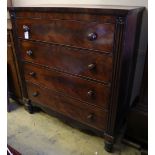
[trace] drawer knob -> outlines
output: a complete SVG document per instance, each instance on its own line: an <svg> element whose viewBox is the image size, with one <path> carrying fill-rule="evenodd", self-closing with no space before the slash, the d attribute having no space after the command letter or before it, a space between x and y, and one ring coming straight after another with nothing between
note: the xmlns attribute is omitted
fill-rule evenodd
<svg viewBox="0 0 155 155"><path fill-rule="evenodd" d="M35 77L36 73L34 72L30 72L29 75L33 77Z"/></svg>
<svg viewBox="0 0 155 155"><path fill-rule="evenodd" d="M89 90L87 93L87 94L89 97L93 97L95 93L94 92L93 90Z"/></svg>
<svg viewBox="0 0 155 155"><path fill-rule="evenodd" d="M88 39L91 41L93 41L97 39L97 34L95 33L89 33L88 35Z"/></svg>
<svg viewBox="0 0 155 155"><path fill-rule="evenodd" d="M27 25L23 25L23 28L24 32L29 31L29 27Z"/></svg>
<svg viewBox="0 0 155 155"><path fill-rule="evenodd" d="M91 70L95 69L96 65L92 63L93 64L89 64L88 66L88 69Z"/></svg>
<svg viewBox="0 0 155 155"><path fill-rule="evenodd" d="M94 121L94 114L92 113L88 115L87 118L89 121Z"/></svg>
<svg viewBox="0 0 155 155"><path fill-rule="evenodd" d="M32 56L33 52L30 50L29 50L26 52L28 56Z"/></svg>
<svg viewBox="0 0 155 155"><path fill-rule="evenodd" d="M40 94L38 92L34 92L32 95L34 97L36 97Z"/></svg>

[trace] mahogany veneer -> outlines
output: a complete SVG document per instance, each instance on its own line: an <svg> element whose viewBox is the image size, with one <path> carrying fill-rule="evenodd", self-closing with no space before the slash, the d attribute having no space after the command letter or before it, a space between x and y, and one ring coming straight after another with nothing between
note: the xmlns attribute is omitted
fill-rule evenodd
<svg viewBox="0 0 155 155"><path fill-rule="evenodd" d="M107 115L107 111L103 111L102 109L95 107L87 105L87 104L83 106L83 104L82 104L78 101L75 102L74 99L70 98L67 97L62 94L55 92L43 87L41 87L35 84L27 83L27 86L29 97L31 100L37 103L42 104L45 106L50 107L48 108L52 107L53 110L58 111L63 114L67 116L89 125L90 126L91 126L98 129L99 130L104 130L106 127ZM100 122L103 121L103 123ZM35 92L36 94L33 93Z"/></svg>
<svg viewBox="0 0 155 155"><path fill-rule="evenodd" d="M54 90L65 94L68 96L69 96L91 103L89 104L93 104L101 106L103 108L107 108L109 99L110 92L110 88L107 86L102 85L102 84L91 81L85 80L78 77L52 70L49 70L43 67L40 67L29 64L24 64L24 66L23 68L25 72L25 80L34 83L38 83L43 86L52 90Z"/></svg>
<svg viewBox="0 0 155 155"><path fill-rule="evenodd" d="M88 129L105 137L105 147L107 151L111 151L113 142L117 132L124 119L125 107L129 106L129 101L133 82L134 72L138 48L138 39L140 28L141 17L143 8L139 7L112 7L96 6L92 7L68 6L55 6L51 7L14 7L10 8L10 12L14 31L14 39L16 46L16 52L20 67L20 71L22 78L24 100L26 106L30 113L34 112L32 107L37 106L43 109L46 108L60 115L65 119L71 122L74 120Z"/></svg>
<svg viewBox="0 0 155 155"><path fill-rule="evenodd" d="M77 76L81 76L93 79L105 83L109 83L111 82L112 74L112 56L98 53L90 52L92 51L78 49L67 47L54 45L31 41L28 42L24 40L20 42L21 50L21 56L23 61L32 62L36 64L38 64L49 67L50 68L59 70L70 73L71 74L76 74ZM29 55L24 51L29 51L27 50L31 49L32 53L33 54Z"/></svg>

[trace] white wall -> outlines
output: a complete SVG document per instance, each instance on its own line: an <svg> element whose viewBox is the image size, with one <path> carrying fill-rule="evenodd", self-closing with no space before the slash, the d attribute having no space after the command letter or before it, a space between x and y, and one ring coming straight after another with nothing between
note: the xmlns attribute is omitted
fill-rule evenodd
<svg viewBox="0 0 155 155"><path fill-rule="evenodd" d="M22 6L27 5L44 4L94 4L111 5L120 5L137 6L146 6L147 8L147 2L149 1L145 0L12 0L14 6Z"/></svg>

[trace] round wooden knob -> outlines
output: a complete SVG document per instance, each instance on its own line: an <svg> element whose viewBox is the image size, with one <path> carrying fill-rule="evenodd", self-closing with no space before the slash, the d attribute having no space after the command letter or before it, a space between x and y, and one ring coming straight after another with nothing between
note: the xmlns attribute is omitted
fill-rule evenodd
<svg viewBox="0 0 155 155"><path fill-rule="evenodd" d="M88 69L91 70L95 69L96 65L92 63L93 64L89 64L88 66Z"/></svg>
<svg viewBox="0 0 155 155"><path fill-rule="evenodd" d="M29 75L33 77L35 77L36 73L34 72L30 72Z"/></svg>
<svg viewBox="0 0 155 155"><path fill-rule="evenodd" d="M88 35L88 39L91 41L93 41L97 39L97 34L95 33L89 33Z"/></svg>
<svg viewBox="0 0 155 155"><path fill-rule="evenodd" d="M38 92L34 92L32 95L34 97L36 97L40 94Z"/></svg>
<svg viewBox="0 0 155 155"><path fill-rule="evenodd" d="M87 117L87 118L89 121L93 121L94 119L94 114L89 114Z"/></svg>
<svg viewBox="0 0 155 155"><path fill-rule="evenodd" d="M30 50L29 50L26 52L28 56L32 56L33 52Z"/></svg>
<svg viewBox="0 0 155 155"><path fill-rule="evenodd" d="M29 31L29 27L27 25L23 25L23 30L25 31Z"/></svg>
<svg viewBox="0 0 155 155"><path fill-rule="evenodd" d="M95 93L94 92L93 90L89 90L87 93L87 94L89 97L93 97Z"/></svg>

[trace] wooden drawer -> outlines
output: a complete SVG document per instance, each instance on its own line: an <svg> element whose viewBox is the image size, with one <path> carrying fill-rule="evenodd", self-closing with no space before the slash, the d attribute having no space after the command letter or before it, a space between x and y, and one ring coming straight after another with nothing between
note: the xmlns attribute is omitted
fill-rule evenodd
<svg viewBox="0 0 155 155"><path fill-rule="evenodd" d="M61 95L55 92L44 88L37 85L31 84L32 83L27 83L27 87L28 93L29 98L32 102L37 103L50 108L51 109L57 112L65 115L73 119L77 120L100 130L104 130L106 126L107 118L107 111L104 111L99 108L93 107L75 100ZM34 95L37 91L38 95L36 96Z"/></svg>
<svg viewBox="0 0 155 155"><path fill-rule="evenodd" d="M27 64L27 62L24 66L25 75L25 79L32 82L32 83L36 83L41 85L52 90L58 91L63 93L74 98L94 104L102 107L103 108L107 108L108 102L109 101L110 87L94 82L86 80L83 79L75 76L71 76L71 75L58 72L53 70L49 70L46 68L35 65Z"/></svg>
<svg viewBox="0 0 155 155"><path fill-rule="evenodd" d="M38 18L50 20L56 19L65 20L84 21L87 22L97 21L99 22L112 23L116 23L116 17L115 15L105 14L97 14L96 12L92 13L75 13L74 11L70 12L71 13L65 11L61 12L60 11L61 10L59 7L59 11L52 11L53 12L47 11L36 11L34 12L26 10L22 11L17 11L16 14L16 18L29 18L33 19ZM70 8L66 9L69 10L69 9ZM74 9L75 11L75 8Z"/></svg>
<svg viewBox="0 0 155 155"><path fill-rule="evenodd" d="M29 39L55 43L69 45L76 47L84 48L103 51L108 52L112 52L113 46L115 24L109 23L86 22L82 21L68 20L58 20L60 19L54 20L50 20L38 18L32 19L26 18L24 19L17 19L18 38L19 37L24 38L24 30L25 32L27 28L28 29L29 35Z"/></svg>
<svg viewBox="0 0 155 155"><path fill-rule="evenodd" d="M73 74L80 75L86 77L87 77L108 83L111 81L112 73L112 57L108 55L96 53L97 52L91 52L87 50L82 50L61 46L47 44L29 41L21 41L21 48L22 54L21 52L22 58L23 60L36 63L39 64L50 67Z"/></svg>

